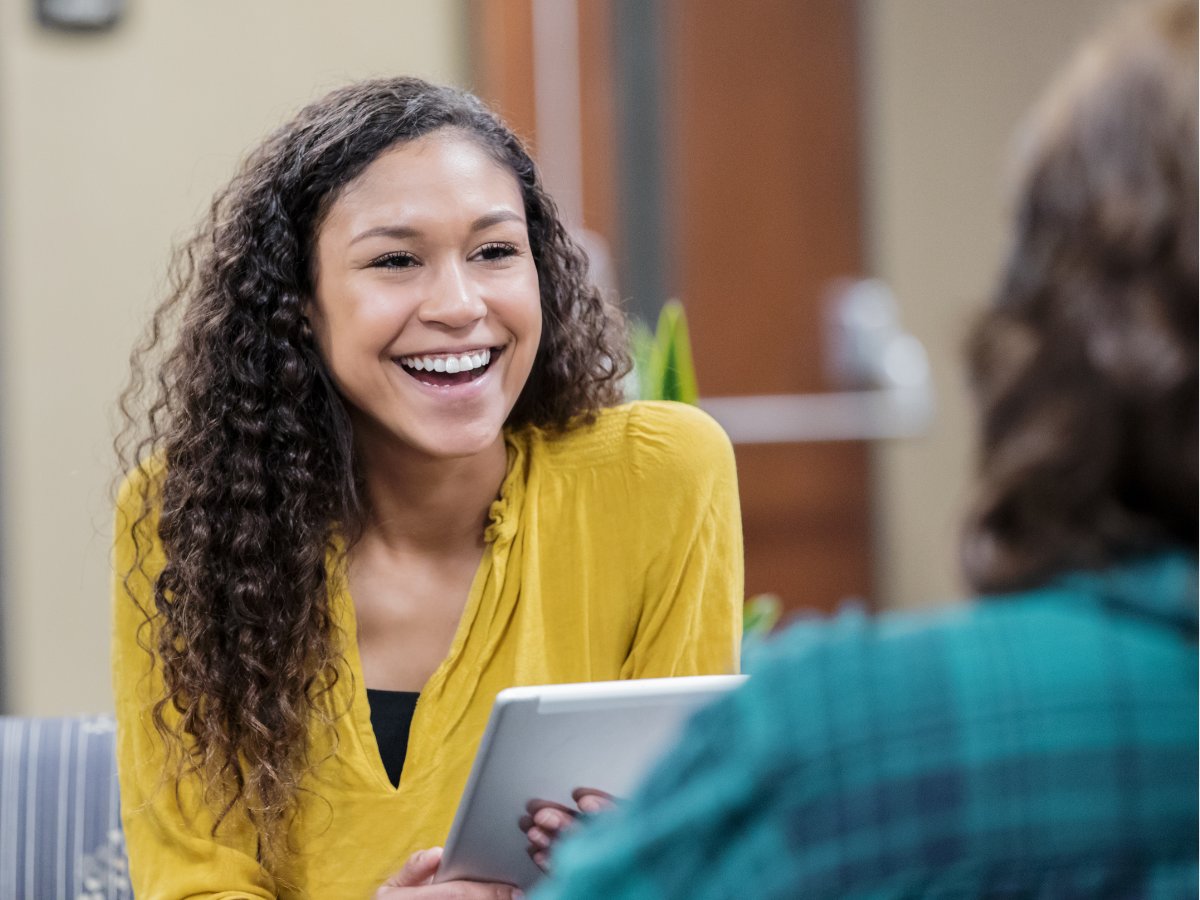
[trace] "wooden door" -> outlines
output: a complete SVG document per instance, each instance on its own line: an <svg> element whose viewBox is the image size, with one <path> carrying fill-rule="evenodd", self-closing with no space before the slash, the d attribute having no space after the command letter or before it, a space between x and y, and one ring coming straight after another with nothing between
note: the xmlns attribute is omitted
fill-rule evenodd
<svg viewBox="0 0 1200 900"><path fill-rule="evenodd" d="M644 225L645 209L634 223L621 211L623 159L630 157L629 131L621 133L621 99L613 87L630 66L622 54L622 27L653 27L660 117L646 134L659 139L656 196L662 228L652 252L666 256L658 275L689 313L701 393L707 397L828 391L821 323L823 301L832 280L862 271L858 71L855 3L838 0L576 0L579 50L584 224L620 249L624 232ZM789 609L831 609L846 597L872 597L869 456L862 442L827 442L803 444L735 445L743 506L748 593L775 592ZM471 6L477 90L536 145L530 0L478 0ZM643 309L664 297L632 297L634 309Z"/></svg>

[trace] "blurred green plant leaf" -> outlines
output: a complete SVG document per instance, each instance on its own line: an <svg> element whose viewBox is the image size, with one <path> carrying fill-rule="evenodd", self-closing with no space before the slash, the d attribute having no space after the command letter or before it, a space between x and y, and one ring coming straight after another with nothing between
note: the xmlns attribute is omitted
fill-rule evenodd
<svg viewBox="0 0 1200 900"><path fill-rule="evenodd" d="M698 403L699 395L686 317L682 304L673 299L663 305L653 334L643 323L634 322L631 339L637 385L636 395L642 400L669 400L693 404Z"/></svg>
<svg viewBox="0 0 1200 900"><path fill-rule="evenodd" d="M779 621L782 611L782 605L779 597L773 594L763 593L750 598L745 602L743 612L743 632L745 637L765 637Z"/></svg>

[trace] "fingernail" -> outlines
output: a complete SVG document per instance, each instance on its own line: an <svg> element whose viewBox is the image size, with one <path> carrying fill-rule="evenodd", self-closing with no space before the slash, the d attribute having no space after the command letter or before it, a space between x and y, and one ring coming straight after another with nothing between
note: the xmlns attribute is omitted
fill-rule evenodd
<svg viewBox="0 0 1200 900"><path fill-rule="evenodd" d="M419 863L426 863L430 861L441 852L442 847L432 847L420 851L417 858Z"/></svg>

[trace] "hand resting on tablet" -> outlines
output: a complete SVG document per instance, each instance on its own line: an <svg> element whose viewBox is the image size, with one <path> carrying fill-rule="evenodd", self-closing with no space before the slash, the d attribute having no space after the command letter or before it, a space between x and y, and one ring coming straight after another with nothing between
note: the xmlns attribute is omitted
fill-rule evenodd
<svg viewBox="0 0 1200 900"><path fill-rule="evenodd" d="M604 811L616 805L612 795L600 789L581 787L571 792L578 810L552 801L534 799L527 804L526 814L519 819L519 828L524 831L529 842L527 851L535 864L543 871L549 871L549 856L552 848L562 835L574 827L580 817Z"/></svg>

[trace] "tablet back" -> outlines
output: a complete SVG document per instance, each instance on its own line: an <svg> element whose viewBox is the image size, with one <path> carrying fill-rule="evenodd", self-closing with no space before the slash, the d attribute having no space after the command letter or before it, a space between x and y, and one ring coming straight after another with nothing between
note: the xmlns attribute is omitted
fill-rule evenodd
<svg viewBox="0 0 1200 900"><path fill-rule="evenodd" d="M542 874L526 854L527 840L518 823L530 799L552 800L574 809L571 793L577 787L598 788L619 797L627 795L673 742L690 713L745 681L745 676L699 676L511 688L498 693L446 845L437 882L460 879L504 882L528 889Z"/></svg>

